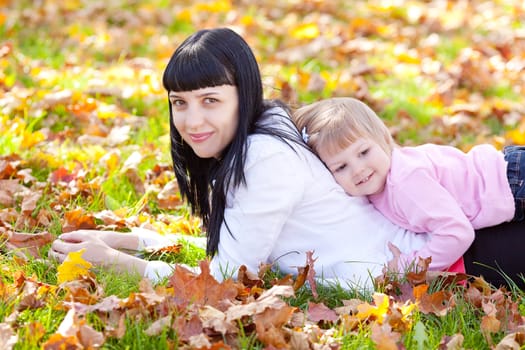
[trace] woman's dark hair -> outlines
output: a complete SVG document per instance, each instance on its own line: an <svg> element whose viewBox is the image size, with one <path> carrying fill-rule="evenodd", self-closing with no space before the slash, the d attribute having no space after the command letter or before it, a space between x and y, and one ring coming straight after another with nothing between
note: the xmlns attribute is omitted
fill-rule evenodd
<svg viewBox="0 0 525 350"><path fill-rule="evenodd" d="M181 195L188 201L193 213L200 216L207 231L207 254L212 255L217 252L221 225L224 220L224 213L226 202L226 194L229 186L237 186L245 181L244 172L248 135L255 132L275 135L280 138L296 142L292 131L284 132L273 127L262 127L256 124L261 118L264 111L276 105L285 106L277 101L272 102L264 100L262 82L258 65L253 52L243 38L230 29L219 28L198 31L186 39L174 52L163 74L163 84L168 93L194 90L223 85L232 85L237 87L239 105L238 110L239 115L238 128L231 143L225 148L219 160L214 158L199 158L189 145L183 141L173 123L171 102L169 106L170 118L171 153L175 173Z"/></svg>

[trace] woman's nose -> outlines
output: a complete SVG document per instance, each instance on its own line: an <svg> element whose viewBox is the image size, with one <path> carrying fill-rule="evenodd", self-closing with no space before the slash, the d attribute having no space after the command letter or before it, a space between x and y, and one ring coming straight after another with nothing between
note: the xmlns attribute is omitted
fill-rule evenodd
<svg viewBox="0 0 525 350"><path fill-rule="evenodd" d="M190 107L192 108L188 108L187 112L186 121L186 127L193 129L200 127L204 122L205 118L204 117L203 111L197 107Z"/></svg>

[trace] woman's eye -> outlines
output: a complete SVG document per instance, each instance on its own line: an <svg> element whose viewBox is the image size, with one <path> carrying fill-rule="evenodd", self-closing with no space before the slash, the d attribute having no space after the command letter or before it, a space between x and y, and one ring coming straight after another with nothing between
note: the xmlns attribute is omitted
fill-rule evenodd
<svg viewBox="0 0 525 350"><path fill-rule="evenodd" d="M176 100L172 100L172 102L171 102L173 106L177 106L178 107L182 106L185 102L184 101L179 99L174 99Z"/></svg>
<svg viewBox="0 0 525 350"><path fill-rule="evenodd" d="M214 98L210 97L206 97L204 100L205 103L208 104L214 103L219 101L218 100Z"/></svg>

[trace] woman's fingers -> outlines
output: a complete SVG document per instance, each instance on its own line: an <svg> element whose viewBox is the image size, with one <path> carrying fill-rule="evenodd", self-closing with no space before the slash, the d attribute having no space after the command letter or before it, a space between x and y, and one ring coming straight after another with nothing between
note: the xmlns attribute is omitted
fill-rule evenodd
<svg viewBox="0 0 525 350"><path fill-rule="evenodd" d="M73 231L66 233L61 234L59 237L60 240L72 243L76 243L84 241L89 239L95 237L98 231L94 230L79 230L77 231Z"/></svg>

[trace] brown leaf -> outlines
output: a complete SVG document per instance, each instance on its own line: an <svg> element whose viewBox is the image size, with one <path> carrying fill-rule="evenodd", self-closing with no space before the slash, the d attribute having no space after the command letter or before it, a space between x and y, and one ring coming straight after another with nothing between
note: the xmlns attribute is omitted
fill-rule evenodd
<svg viewBox="0 0 525 350"><path fill-rule="evenodd" d="M257 275L247 270L247 268L245 265L241 265L238 270L237 280L241 283L246 287L248 288L259 287L263 285L264 281Z"/></svg>
<svg viewBox="0 0 525 350"><path fill-rule="evenodd" d="M494 349L495 350L518 350L522 349L523 345L525 345L525 334L524 330L523 330L519 332L515 332L507 335L498 343Z"/></svg>
<svg viewBox="0 0 525 350"><path fill-rule="evenodd" d="M254 322L256 326L257 338L266 345L270 345L280 349L284 348L288 348L287 341L287 334L282 327L290 320L296 308L289 306L283 306L283 307L276 309L267 308L264 312L254 315Z"/></svg>
<svg viewBox="0 0 525 350"><path fill-rule="evenodd" d="M480 290L476 288L471 285L467 289L464 294L465 299L471 304L477 308L481 308L482 304L482 294Z"/></svg>
<svg viewBox="0 0 525 350"><path fill-rule="evenodd" d="M41 248L45 245L53 241L53 236L49 232L33 233L27 233L11 232L11 231L7 233L7 242L6 247L12 250L20 250L25 253L26 252L32 256L36 258L40 257L39 250ZM5 234L0 234L0 238L5 237Z"/></svg>
<svg viewBox="0 0 525 350"><path fill-rule="evenodd" d="M398 350L397 344L401 337L399 333L392 331L391 327L387 323L380 325L374 322L371 326L371 338L375 345L378 350Z"/></svg>
<svg viewBox="0 0 525 350"><path fill-rule="evenodd" d="M453 292L441 290L431 294L426 293L422 294L419 300L419 310L423 313L427 314L432 313L439 316L443 316L447 314L449 310L455 306L455 301Z"/></svg>
<svg viewBox="0 0 525 350"><path fill-rule="evenodd" d="M315 279L315 275L316 273L314 268L314 264L317 259L317 258L313 259L313 251L307 251L306 253L307 265L309 268L307 272L306 280L308 281L312 292L313 297L316 298L318 297L317 288Z"/></svg>
<svg viewBox="0 0 525 350"><path fill-rule="evenodd" d="M186 342L190 340L191 337L198 336L203 334L203 328L202 323L199 318L196 314L185 315L183 314L175 317L172 327L177 333L177 335L181 340Z"/></svg>
<svg viewBox="0 0 525 350"><path fill-rule="evenodd" d="M419 284L426 283L426 277L429 265L430 265L431 261L431 257L423 258L420 257L416 266L415 271L411 271L406 274L406 279L407 277L408 282L415 286Z"/></svg>
<svg viewBox="0 0 525 350"><path fill-rule="evenodd" d="M171 180L173 181L168 182L158 194L157 196L159 208L166 209L176 209L181 206L182 202L179 192L178 184L176 180Z"/></svg>
<svg viewBox="0 0 525 350"><path fill-rule="evenodd" d="M236 333L237 330L234 324L226 321L226 317L225 313L212 307L208 305L203 306L199 311L199 316L204 327L224 335L227 333Z"/></svg>
<svg viewBox="0 0 525 350"><path fill-rule="evenodd" d="M439 350L464 350L463 345L464 337L462 334L458 333L451 336L444 336L441 341L439 345Z"/></svg>
<svg viewBox="0 0 525 350"><path fill-rule="evenodd" d="M492 339L491 334L499 331L501 326L501 322L494 316L488 316L486 315L482 317L480 327L482 333L489 344L492 344Z"/></svg>
<svg viewBox="0 0 525 350"><path fill-rule="evenodd" d="M268 290L264 291L258 299L246 304L230 306L225 312L227 321L231 321L239 319L245 316L252 316L262 312L267 308L281 308L287 305L279 296L290 297L294 295L293 288L290 286L275 285Z"/></svg>
<svg viewBox="0 0 525 350"><path fill-rule="evenodd" d="M169 285L173 288L175 297L180 303L185 304L210 305L224 312L225 304L229 305L233 299L237 296L238 291L236 283L232 279L228 279L220 283L210 274L209 261L204 260L200 262L201 273L197 275L185 268L179 265L175 267L173 275L169 278Z"/></svg>
<svg viewBox="0 0 525 350"><path fill-rule="evenodd" d="M317 323L323 321L336 322L339 318L336 312L330 309L322 303L318 303L308 302L308 310L307 314L309 320Z"/></svg>
<svg viewBox="0 0 525 350"><path fill-rule="evenodd" d="M156 319L144 332L146 335L151 336L155 336L161 334L165 328L171 326L172 319L171 315Z"/></svg>
<svg viewBox="0 0 525 350"><path fill-rule="evenodd" d="M309 266L307 265L303 267L298 267L298 272L295 280L293 284L294 291L296 291L303 286L306 280L309 269Z"/></svg>

